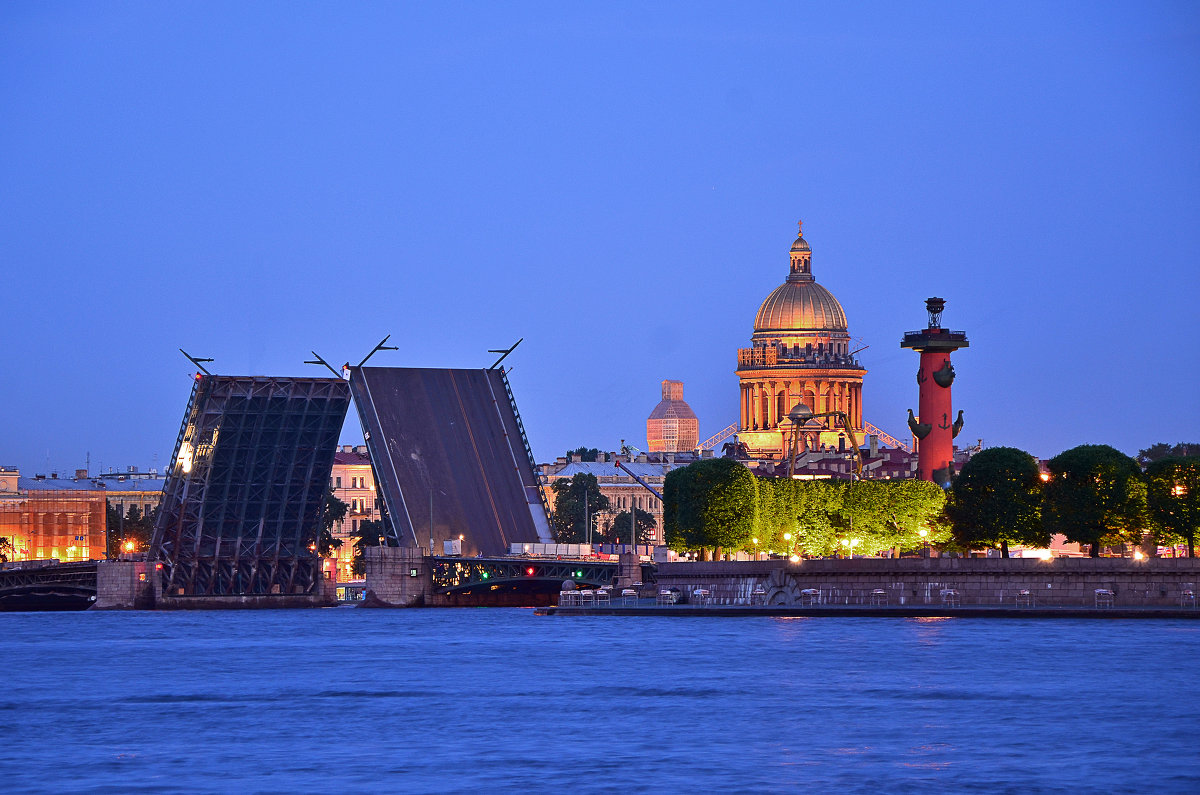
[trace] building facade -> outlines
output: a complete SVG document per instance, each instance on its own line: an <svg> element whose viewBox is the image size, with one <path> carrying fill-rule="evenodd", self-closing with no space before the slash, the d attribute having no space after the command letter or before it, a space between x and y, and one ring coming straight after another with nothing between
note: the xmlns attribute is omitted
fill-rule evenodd
<svg viewBox="0 0 1200 795"><path fill-rule="evenodd" d="M789 272L785 282L763 300L755 319L750 348L739 349L737 373L740 384L738 439L752 458L776 459L786 457L794 424L787 415L798 403L804 403L815 413L843 411L849 420L849 428L837 417L810 420L800 431L801 449L847 448L846 431L852 429L859 440L863 439L862 388L865 371L851 351L847 320L841 305L829 291L816 282L812 273L811 248L801 233L790 249Z"/></svg>
<svg viewBox="0 0 1200 795"><path fill-rule="evenodd" d="M55 559L73 562L104 558L106 550L106 490L86 477L77 479L39 476L32 478L21 478L16 467L5 467L0 472L0 538L8 539L12 549L6 552L10 560L18 561Z"/></svg>
<svg viewBox="0 0 1200 795"><path fill-rule="evenodd" d="M335 454L331 473L330 486L334 495L348 506L346 518L334 526L332 532L334 537L342 541L342 545L335 552L338 580L357 579L353 573L353 547L360 537L359 528L362 522L370 520L379 521L381 516L371 464L365 445L341 445Z"/></svg>
<svg viewBox="0 0 1200 795"><path fill-rule="evenodd" d="M683 399L683 382L674 380L663 380L662 385L662 398L647 419L647 449L651 452L692 452L699 443L699 426L697 417L691 408Z"/></svg>

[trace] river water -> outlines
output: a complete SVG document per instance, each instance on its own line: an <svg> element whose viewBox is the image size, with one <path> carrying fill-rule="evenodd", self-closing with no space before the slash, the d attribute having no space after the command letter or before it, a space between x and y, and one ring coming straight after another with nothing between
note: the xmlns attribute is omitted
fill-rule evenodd
<svg viewBox="0 0 1200 795"><path fill-rule="evenodd" d="M437 792L479 790L554 792L845 791L1200 792L1200 621L806 618L541 617L522 609L342 610L0 614L0 652L5 680L0 703L0 788L5 792Z"/></svg>

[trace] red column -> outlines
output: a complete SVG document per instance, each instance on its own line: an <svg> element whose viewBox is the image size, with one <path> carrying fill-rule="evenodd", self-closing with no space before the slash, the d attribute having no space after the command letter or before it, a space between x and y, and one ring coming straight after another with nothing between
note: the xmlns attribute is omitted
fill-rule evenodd
<svg viewBox="0 0 1200 795"><path fill-rule="evenodd" d="M933 374L949 368L950 352L942 350L925 350L920 353L919 390L919 423L932 425L929 435L919 441L918 454L918 478L925 480L944 483L948 478L935 479L934 471L951 466L953 458L953 418L950 385L938 386Z"/></svg>

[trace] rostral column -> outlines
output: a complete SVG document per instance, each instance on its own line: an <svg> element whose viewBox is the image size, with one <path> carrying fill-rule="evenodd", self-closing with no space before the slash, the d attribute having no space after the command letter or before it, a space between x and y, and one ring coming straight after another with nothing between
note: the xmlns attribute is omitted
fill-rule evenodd
<svg viewBox="0 0 1200 795"><path fill-rule="evenodd" d="M957 436L963 424L962 410L952 421L951 385L956 374L950 362L950 354L957 349L970 346L964 332L941 329L941 314L945 305L945 299L932 297L926 300L929 321L928 328L918 331L906 332L901 343L901 348L910 348L920 353L920 366L917 376L919 387L919 417L915 417L910 408L908 424L917 440L919 478L948 488L953 472L953 438Z"/></svg>

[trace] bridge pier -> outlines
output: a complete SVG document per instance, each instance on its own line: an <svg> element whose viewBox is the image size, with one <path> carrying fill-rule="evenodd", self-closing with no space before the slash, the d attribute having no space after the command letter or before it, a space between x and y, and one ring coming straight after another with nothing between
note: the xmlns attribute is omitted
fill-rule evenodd
<svg viewBox="0 0 1200 795"><path fill-rule="evenodd" d="M143 561L103 560L97 562L97 584L96 601L91 609L152 609L161 596L161 579L156 563Z"/></svg>
<svg viewBox="0 0 1200 795"><path fill-rule="evenodd" d="M629 553L619 554L617 575L614 585L619 588L629 588L633 583L642 581L642 572L641 559L637 554Z"/></svg>
<svg viewBox="0 0 1200 795"><path fill-rule="evenodd" d="M433 587L428 560L420 548L396 547L368 547L364 550L366 577L366 596L363 606L372 607L409 607L428 606L433 604Z"/></svg>

